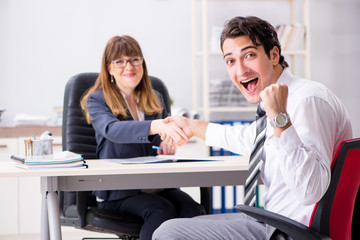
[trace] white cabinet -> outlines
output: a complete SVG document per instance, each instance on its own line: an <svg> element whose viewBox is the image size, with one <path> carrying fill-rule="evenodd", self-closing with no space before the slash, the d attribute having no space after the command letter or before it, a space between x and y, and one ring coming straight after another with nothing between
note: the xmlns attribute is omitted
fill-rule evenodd
<svg viewBox="0 0 360 240"><path fill-rule="evenodd" d="M0 234L12 234L18 232L18 222L19 218L18 205L18 178L0 178L0 190L1 194L0 201L0 210L1 214L0 221ZM17 138L0 138L0 161L2 162L10 160L11 153L17 153Z"/></svg>
<svg viewBox="0 0 360 240"><path fill-rule="evenodd" d="M18 152L18 148L17 150L18 145L18 143L17 145L18 139L16 138L0 138L0 161L8 161L10 158L12 153L14 154Z"/></svg>
<svg viewBox="0 0 360 240"><path fill-rule="evenodd" d="M265 19L275 26L279 24L290 24L301 23L305 28L305 38L303 41L303 46L300 50L282 51L286 59L289 62L291 71L296 74L310 78L310 35L309 26L310 22L309 15L309 0L235 0L192 0L192 14L193 70L193 109L202 112L204 120L209 121L211 113L221 113L223 116L226 113L244 113L255 112L256 107L247 105L224 105L218 106L211 104L210 97L210 85L216 85L216 80L228 78L219 45L220 32L219 30L226 21L235 16L248 16L253 15Z"/></svg>
<svg viewBox="0 0 360 240"><path fill-rule="evenodd" d="M18 196L19 202L18 200L19 222L19 226L18 233L40 233L41 213L41 202L40 181L40 177L25 177L18 179Z"/></svg>
<svg viewBox="0 0 360 240"><path fill-rule="evenodd" d="M0 237L3 233L4 235L17 233L19 228L18 227L19 214L18 205L18 178L0 178L0 190L1 194L0 203L0 210L1 214L0 221Z"/></svg>
<svg viewBox="0 0 360 240"><path fill-rule="evenodd" d="M18 178L0 178L0 190L1 194L0 203L0 211L2 215L0 218L0 235L8 235L30 233L40 233L41 211L41 204L40 181L40 177L26 177L22 178ZM24 142L25 137L18 137L16 138L0 138L0 161L10 161L10 156L14 154L20 155L24 155L25 151ZM61 137L54 137L53 147L53 151L57 152L61 151Z"/></svg>

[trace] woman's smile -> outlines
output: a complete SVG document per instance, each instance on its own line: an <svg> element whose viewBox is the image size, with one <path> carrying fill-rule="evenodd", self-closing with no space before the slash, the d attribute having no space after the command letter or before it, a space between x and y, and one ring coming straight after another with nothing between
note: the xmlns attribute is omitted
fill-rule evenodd
<svg viewBox="0 0 360 240"><path fill-rule="evenodd" d="M137 74L133 72L131 73L126 73L122 75L127 78L131 78L135 76Z"/></svg>

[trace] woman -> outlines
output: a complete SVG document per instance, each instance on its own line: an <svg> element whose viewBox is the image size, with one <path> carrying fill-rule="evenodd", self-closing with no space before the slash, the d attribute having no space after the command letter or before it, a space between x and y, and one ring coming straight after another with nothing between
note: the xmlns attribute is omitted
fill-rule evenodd
<svg viewBox="0 0 360 240"><path fill-rule="evenodd" d="M157 154L175 154L175 147L168 145L160 139L159 133L170 135L174 142L181 144L188 140L186 134L173 123L167 124L161 120L168 115L161 95L152 89L145 62L140 46L135 39L125 35L112 37L107 43L103 55L100 74L93 87L84 95L81 104L89 123L91 122L95 130L97 143L97 154L100 159L115 158L127 158L145 156L153 156ZM135 215L145 220L140 232L140 239L150 239L154 230L165 220L178 217L189 217L204 214L204 208L193 200L190 196L178 189L154 189L150 190L129 190L93 191L97 198L97 204L99 208ZM154 150L151 146L159 146L164 150Z"/></svg>

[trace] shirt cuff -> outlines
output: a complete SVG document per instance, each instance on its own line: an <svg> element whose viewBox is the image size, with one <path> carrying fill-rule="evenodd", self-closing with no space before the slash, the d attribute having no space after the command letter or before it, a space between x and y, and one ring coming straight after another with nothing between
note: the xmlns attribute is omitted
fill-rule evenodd
<svg viewBox="0 0 360 240"><path fill-rule="evenodd" d="M291 126L281 133L281 135L279 139L280 146L282 146L282 147L287 154L292 153L297 148L302 145L302 142L295 129L293 125L291 125Z"/></svg>

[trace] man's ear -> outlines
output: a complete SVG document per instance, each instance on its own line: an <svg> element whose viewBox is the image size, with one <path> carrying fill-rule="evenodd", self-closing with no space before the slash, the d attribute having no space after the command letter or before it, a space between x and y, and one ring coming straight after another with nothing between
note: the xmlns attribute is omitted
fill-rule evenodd
<svg viewBox="0 0 360 240"><path fill-rule="evenodd" d="M271 51L270 49L270 58L273 64L274 65L278 64L280 59L279 48L276 46L275 45L272 49Z"/></svg>

